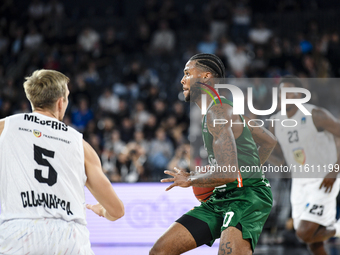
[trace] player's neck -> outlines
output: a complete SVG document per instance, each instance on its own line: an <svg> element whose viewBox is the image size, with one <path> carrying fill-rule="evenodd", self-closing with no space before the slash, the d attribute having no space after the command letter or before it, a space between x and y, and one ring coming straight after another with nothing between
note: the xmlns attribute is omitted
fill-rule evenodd
<svg viewBox="0 0 340 255"><path fill-rule="evenodd" d="M298 107L294 106L294 107L291 108L293 109L287 110L287 117L290 118L295 115L298 110Z"/></svg>
<svg viewBox="0 0 340 255"><path fill-rule="evenodd" d="M197 106L201 109L202 109L202 101L200 96L195 102ZM206 107L208 110L208 107L211 103L212 102L212 98L210 97L206 97Z"/></svg>
<svg viewBox="0 0 340 255"><path fill-rule="evenodd" d="M49 117L54 118L58 120L60 120L57 117L57 113L54 112L50 110L38 108L36 109L34 109L33 112L41 114Z"/></svg>

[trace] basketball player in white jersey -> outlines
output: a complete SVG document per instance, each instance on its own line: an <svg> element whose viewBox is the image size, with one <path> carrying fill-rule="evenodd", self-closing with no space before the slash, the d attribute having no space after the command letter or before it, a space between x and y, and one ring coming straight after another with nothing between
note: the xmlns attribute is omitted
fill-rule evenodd
<svg viewBox="0 0 340 255"><path fill-rule="evenodd" d="M335 118L331 113L324 109L310 104L302 104L312 115L304 115L297 106L292 104L287 106L287 115L282 116L280 111L271 118L277 120L271 129L272 133L277 137L278 143L274 153L279 156L285 159L286 164L296 170L296 172L292 171L292 185L291 194L292 216L296 233L299 239L308 244L308 246L312 254L319 255L327 254L324 248L323 242L331 237L336 236L340 237L340 224L336 222L336 198L339 192L340 182L335 171L331 172L327 171L333 166L338 167L339 161L337 157L337 151L334 139L334 136L340 137L340 121ZM280 83L280 88L285 87L302 87L301 81L297 78L292 76L285 76ZM280 124L282 120L287 118L294 119L298 124L294 127L284 127ZM302 93L287 93L287 99L301 98ZM320 167L320 174L312 176L305 172L308 166L311 174L313 168L316 173ZM324 171L326 165L327 172Z"/></svg>
<svg viewBox="0 0 340 255"><path fill-rule="evenodd" d="M0 254L71 254L93 254L90 246L89 233L86 227L85 208L91 209L99 215L113 221L123 216L125 208L102 171L100 160L91 146L82 139L82 134L62 122L68 103L69 91L67 85L69 81L68 77L59 72L50 70L38 70L33 73L31 77L26 78L24 85L26 95L32 105L33 113L13 115L0 121L0 200L1 204L0 227ZM97 205L85 205L84 184L99 202Z"/></svg>

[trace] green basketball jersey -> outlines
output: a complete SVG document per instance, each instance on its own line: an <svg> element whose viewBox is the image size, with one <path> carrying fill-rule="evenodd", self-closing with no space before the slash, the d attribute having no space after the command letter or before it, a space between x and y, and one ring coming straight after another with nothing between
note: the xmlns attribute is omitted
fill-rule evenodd
<svg viewBox="0 0 340 255"><path fill-rule="evenodd" d="M231 183L217 187L215 188L220 191L230 190L237 187L264 186L269 186L269 182L265 178L263 173L260 167L261 165L256 144L252 137L252 135L247 125L240 124L233 124L238 125L244 126L242 134L236 139L235 139L237 150L238 166L240 170L237 180ZM207 127L206 118L206 114L203 119L202 126L202 135L204 143L205 148L208 153L208 159L210 166L216 166L217 162L216 162L212 144L213 142L213 137L209 131ZM232 102L221 96L221 102L233 106ZM213 105L213 101L212 104L208 107L207 112ZM244 123L244 118L240 115L240 116Z"/></svg>

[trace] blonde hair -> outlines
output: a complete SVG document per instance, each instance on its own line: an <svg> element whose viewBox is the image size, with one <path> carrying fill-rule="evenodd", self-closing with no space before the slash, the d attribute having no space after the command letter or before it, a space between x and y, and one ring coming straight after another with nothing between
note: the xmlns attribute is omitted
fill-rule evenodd
<svg viewBox="0 0 340 255"><path fill-rule="evenodd" d="M26 96L31 103L33 109L37 108L48 109L53 109L54 105L59 98L62 97L66 98L66 90L69 79L68 77L58 71L41 69L34 72L30 77L25 77L26 81L24 83L24 88Z"/></svg>

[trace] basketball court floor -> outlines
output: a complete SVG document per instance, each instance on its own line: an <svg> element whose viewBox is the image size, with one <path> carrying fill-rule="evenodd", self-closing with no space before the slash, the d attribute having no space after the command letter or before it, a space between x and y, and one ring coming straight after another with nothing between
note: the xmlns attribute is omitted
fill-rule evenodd
<svg viewBox="0 0 340 255"><path fill-rule="evenodd" d="M132 254L147 255L151 247L152 246L101 246L93 245L92 248L96 255L107 255L111 254L120 255L130 255ZM259 245L256 249L254 255L288 255L286 254L293 255L309 255L309 254L306 248L286 248L282 246L276 245L275 246ZM218 254L218 246L214 245L213 247L203 246L191 251L184 254L188 255L211 255ZM340 245L327 245L327 250L329 255L340 255Z"/></svg>

